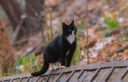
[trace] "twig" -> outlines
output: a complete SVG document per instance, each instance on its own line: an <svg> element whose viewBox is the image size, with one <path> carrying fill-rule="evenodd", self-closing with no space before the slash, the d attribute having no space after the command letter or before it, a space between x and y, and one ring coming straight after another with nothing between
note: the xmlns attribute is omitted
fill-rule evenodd
<svg viewBox="0 0 128 82"><path fill-rule="evenodd" d="M50 13L50 21L51 33L51 38L50 39L54 38L53 37L53 33L52 26L52 8L49 9Z"/></svg>
<svg viewBox="0 0 128 82"><path fill-rule="evenodd" d="M45 18L46 28L48 39L49 42L49 38L48 27L48 21L46 8L44 6L44 12Z"/></svg>
<svg viewBox="0 0 128 82"><path fill-rule="evenodd" d="M87 35L87 39L86 37L87 41L87 48L86 46L87 54L87 64L89 64L89 52L88 43L88 0L86 1L86 5L87 11L86 9L87 13L86 11L87 15L86 18L87 16L86 21L86 23L85 23L87 26L86 25Z"/></svg>
<svg viewBox="0 0 128 82"><path fill-rule="evenodd" d="M36 17L36 20L39 26L41 34L42 39L42 43L45 41L43 41L44 39L43 30L42 23L40 21L39 14L37 13L35 13ZM43 46L44 45L42 45L42 46Z"/></svg>
<svg viewBox="0 0 128 82"><path fill-rule="evenodd" d="M31 6L29 2L27 5L29 9L30 8L35 15L37 15L34 13L37 13Z"/></svg>
<svg viewBox="0 0 128 82"><path fill-rule="evenodd" d="M23 23L23 22L22 18L17 26L15 31L13 35L11 41L12 46L13 45L17 39L18 35L20 31L20 29Z"/></svg>
<svg viewBox="0 0 128 82"><path fill-rule="evenodd" d="M92 41L88 43L88 44L83 47L86 48L88 48L86 47L90 48L94 46L97 41L95 40Z"/></svg>
<svg viewBox="0 0 128 82"><path fill-rule="evenodd" d="M126 45L122 47L117 50L110 53L107 55L110 57L114 55L116 53L122 52L126 49L128 49L128 45Z"/></svg>
<svg viewBox="0 0 128 82"><path fill-rule="evenodd" d="M60 16L59 20L60 26L60 30L59 32L61 35L62 31L62 18Z"/></svg>

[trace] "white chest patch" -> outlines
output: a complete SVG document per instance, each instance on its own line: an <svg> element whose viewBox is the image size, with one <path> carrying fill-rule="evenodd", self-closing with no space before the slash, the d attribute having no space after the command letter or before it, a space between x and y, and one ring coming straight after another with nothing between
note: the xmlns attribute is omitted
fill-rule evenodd
<svg viewBox="0 0 128 82"><path fill-rule="evenodd" d="M68 42L71 44L75 41L75 35L73 30L72 34L67 37Z"/></svg>

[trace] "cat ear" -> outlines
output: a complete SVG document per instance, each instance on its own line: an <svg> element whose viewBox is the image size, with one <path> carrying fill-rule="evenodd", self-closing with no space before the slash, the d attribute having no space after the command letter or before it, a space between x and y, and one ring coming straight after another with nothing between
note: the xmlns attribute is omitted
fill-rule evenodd
<svg viewBox="0 0 128 82"><path fill-rule="evenodd" d="M65 27L67 27L67 25L63 22L62 26Z"/></svg>
<svg viewBox="0 0 128 82"><path fill-rule="evenodd" d="M62 24L63 30L68 26L63 22Z"/></svg>
<svg viewBox="0 0 128 82"><path fill-rule="evenodd" d="M71 23L72 26L74 26L74 19Z"/></svg>

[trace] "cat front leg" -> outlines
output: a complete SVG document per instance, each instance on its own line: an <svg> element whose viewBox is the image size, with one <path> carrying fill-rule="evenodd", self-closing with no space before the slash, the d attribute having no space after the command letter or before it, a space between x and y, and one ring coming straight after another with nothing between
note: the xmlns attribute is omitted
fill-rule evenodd
<svg viewBox="0 0 128 82"><path fill-rule="evenodd" d="M70 67L71 62L73 55L72 51L67 57L67 62L66 67Z"/></svg>
<svg viewBox="0 0 128 82"><path fill-rule="evenodd" d="M65 60L64 57L61 61L61 66L65 66Z"/></svg>
<svg viewBox="0 0 128 82"><path fill-rule="evenodd" d="M64 53L66 53L64 49L62 47L59 53L60 54L59 57L59 61L61 65L60 64L60 68L65 68L66 65L65 64L66 54Z"/></svg>
<svg viewBox="0 0 128 82"><path fill-rule="evenodd" d="M61 61L61 68L65 68L66 64L65 66L65 57L62 57L60 63Z"/></svg>
<svg viewBox="0 0 128 82"><path fill-rule="evenodd" d="M66 58L66 67L70 67L71 61L76 48L76 43L75 41L72 45L72 46L69 53Z"/></svg>

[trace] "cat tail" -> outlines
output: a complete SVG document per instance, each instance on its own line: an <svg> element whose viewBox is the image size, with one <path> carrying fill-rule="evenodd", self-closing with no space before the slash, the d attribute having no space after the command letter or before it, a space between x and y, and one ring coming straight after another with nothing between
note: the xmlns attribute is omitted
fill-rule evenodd
<svg viewBox="0 0 128 82"><path fill-rule="evenodd" d="M36 77L41 75L45 73L48 69L49 65L47 62L44 62L44 64L41 69L40 71L31 73L31 75Z"/></svg>

